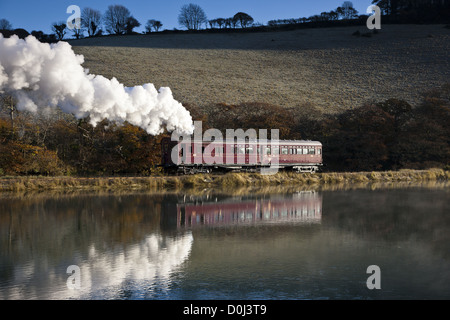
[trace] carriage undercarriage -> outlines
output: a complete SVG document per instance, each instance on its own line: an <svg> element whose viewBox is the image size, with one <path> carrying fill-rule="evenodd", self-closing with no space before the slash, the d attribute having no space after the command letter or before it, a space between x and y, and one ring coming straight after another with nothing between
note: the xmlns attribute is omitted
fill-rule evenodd
<svg viewBox="0 0 450 320"><path fill-rule="evenodd" d="M298 164L294 165L290 164L289 165L269 166L265 166L261 165L257 166L253 165L233 165L229 166L199 165L182 165L166 167L165 170L167 173L188 175L186 174L195 174L202 173L206 174L215 173L240 172L257 173L267 172L270 170L275 172L280 171L286 171L304 173L314 173L319 170L319 166L316 164Z"/></svg>

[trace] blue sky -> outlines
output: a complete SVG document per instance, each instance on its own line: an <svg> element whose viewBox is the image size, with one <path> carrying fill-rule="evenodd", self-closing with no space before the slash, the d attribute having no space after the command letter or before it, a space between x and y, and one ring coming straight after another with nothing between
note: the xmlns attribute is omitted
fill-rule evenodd
<svg viewBox="0 0 450 320"><path fill-rule="evenodd" d="M256 22L266 24L268 20L277 19L307 17L325 11L329 11L341 5L345 0L278 0L274 1L258 0L165 0L161 1L149 0L133 0L129 1L113 0L68 0L41 1L31 0L0 0L0 19L4 18L10 21L14 28L23 28L30 32L34 30L41 30L47 33L51 33L51 23L59 21L66 21L69 16L66 12L68 5L77 5L81 8L90 7L104 13L110 4L121 4L128 8L132 15L143 25L135 30L139 32L144 30L144 25L148 19L160 20L163 24L163 29L183 28L178 25L177 17L182 4L194 3L201 6L209 19L221 17L230 17L240 11L250 14ZM371 0L352 0L353 4L360 14L365 13L367 7L371 4Z"/></svg>

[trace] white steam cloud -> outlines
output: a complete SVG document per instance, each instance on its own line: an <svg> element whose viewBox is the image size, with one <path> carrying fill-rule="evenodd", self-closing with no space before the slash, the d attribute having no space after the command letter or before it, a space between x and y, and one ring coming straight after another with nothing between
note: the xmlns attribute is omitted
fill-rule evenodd
<svg viewBox="0 0 450 320"><path fill-rule="evenodd" d="M62 111L73 114L78 118L90 117L90 123L94 126L105 118L109 120L120 124L126 121L142 128L150 134L155 135L163 132L164 126L169 131L175 131L186 134L191 134L194 128L191 115L181 104L173 98L170 88L164 87L157 90L153 84L145 84L141 86L127 87L118 82L116 78L108 79L100 75L89 74L82 66L85 58L81 55L76 55L67 42L59 42L52 45L39 42L35 37L29 36L23 40L14 35L9 38L4 38L0 33L0 92L6 92L14 96L18 101L17 106L18 110L26 110L36 112L40 108L49 107L59 107Z"/></svg>

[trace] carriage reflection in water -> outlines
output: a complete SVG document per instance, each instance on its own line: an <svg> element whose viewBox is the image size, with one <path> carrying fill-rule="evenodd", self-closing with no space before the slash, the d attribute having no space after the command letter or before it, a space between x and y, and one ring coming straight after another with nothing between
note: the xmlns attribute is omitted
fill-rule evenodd
<svg viewBox="0 0 450 320"><path fill-rule="evenodd" d="M236 197L221 199L212 197L208 199L187 198L177 204L177 224L178 228L192 228L200 226L220 226L243 225L259 224L308 223L320 223L322 215L322 196L316 192L309 191L295 193L288 197L285 195L267 195L259 197Z"/></svg>

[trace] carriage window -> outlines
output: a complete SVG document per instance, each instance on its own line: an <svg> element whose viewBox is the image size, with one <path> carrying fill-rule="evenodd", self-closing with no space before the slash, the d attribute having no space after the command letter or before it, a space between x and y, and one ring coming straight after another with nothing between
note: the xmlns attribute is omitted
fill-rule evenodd
<svg viewBox="0 0 450 320"><path fill-rule="evenodd" d="M245 154L245 147L240 146L237 148L238 154Z"/></svg>
<svg viewBox="0 0 450 320"><path fill-rule="evenodd" d="M307 148L303 148L303 154L307 154L308 153L308 149Z"/></svg>
<svg viewBox="0 0 450 320"><path fill-rule="evenodd" d="M272 150L272 155L278 155L279 153L279 147L274 147Z"/></svg>
<svg viewBox="0 0 450 320"><path fill-rule="evenodd" d="M283 151L280 153L284 154L288 154L288 148L286 147L282 147L281 151Z"/></svg>
<svg viewBox="0 0 450 320"><path fill-rule="evenodd" d="M266 147L265 150L265 154L270 154L271 150L271 148L270 147Z"/></svg>
<svg viewBox="0 0 450 320"><path fill-rule="evenodd" d="M247 147L246 150L246 154L253 154L253 147Z"/></svg>
<svg viewBox="0 0 450 320"><path fill-rule="evenodd" d="M317 150L317 154L319 154L320 156L321 152L321 148L318 148Z"/></svg>
<svg viewBox="0 0 450 320"><path fill-rule="evenodd" d="M308 154L315 154L315 149L313 148L309 148L308 150Z"/></svg>
<svg viewBox="0 0 450 320"><path fill-rule="evenodd" d="M302 149L301 148L297 148L296 152L297 150L297 154L302 154Z"/></svg>

